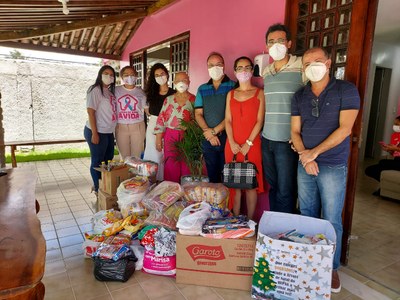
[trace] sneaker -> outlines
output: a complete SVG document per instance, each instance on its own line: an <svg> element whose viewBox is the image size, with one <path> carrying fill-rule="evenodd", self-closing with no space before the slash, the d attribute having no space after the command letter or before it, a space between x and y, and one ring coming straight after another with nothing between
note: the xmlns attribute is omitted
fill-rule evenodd
<svg viewBox="0 0 400 300"><path fill-rule="evenodd" d="M341 290L341 285L339 276L337 270L333 270L332 273L331 290L332 293L339 293Z"/></svg>

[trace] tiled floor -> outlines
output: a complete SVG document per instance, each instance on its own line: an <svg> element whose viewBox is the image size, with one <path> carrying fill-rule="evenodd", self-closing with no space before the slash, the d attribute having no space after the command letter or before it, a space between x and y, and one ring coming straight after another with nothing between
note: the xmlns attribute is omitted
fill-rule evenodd
<svg viewBox="0 0 400 300"><path fill-rule="evenodd" d="M100 299L211 299L250 299L249 293L241 291L176 284L175 279L148 275L137 271L127 283L106 283L97 281L93 275L93 266L91 260L83 258L81 246L83 239L83 233L91 228L90 221L92 214L92 202L96 198L90 192L91 181L88 169L89 159L68 160L20 164L21 167L34 167L39 177L37 185L37 197L42 207L38 215L42 223L42 230L47 242L46 271L43 279L46 289L45 299ZM332 299L400 299L400 202L386 200L370 195L379 185L375 182L359 173L353 224L354 239L351 243L349 265L340 269L340 273L343 287L341 293L333 295Z"/></svg>

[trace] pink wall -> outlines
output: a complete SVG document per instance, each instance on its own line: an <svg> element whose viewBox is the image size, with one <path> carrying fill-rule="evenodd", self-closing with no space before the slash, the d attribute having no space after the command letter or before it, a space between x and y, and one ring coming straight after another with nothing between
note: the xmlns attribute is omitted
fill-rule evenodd
<svg viewBox="0 0 400 300"><path fill-rule="evenodd" d="M285 1L281 0L180 0L175 3L145 19L123 53L123 64L127 64L129 60L129 54L138 50L175 36L190 30L190 37L189 72L191 80L190 90L195 93L199 85L205 82L209 79L206 66L206 58L211 51L218 51L224 55L226 67L226 72L233 80L233 62L238 56L246 55L253 59L258 54L265 50L265 32L271 24L284 21L285 9Z"/></svg>

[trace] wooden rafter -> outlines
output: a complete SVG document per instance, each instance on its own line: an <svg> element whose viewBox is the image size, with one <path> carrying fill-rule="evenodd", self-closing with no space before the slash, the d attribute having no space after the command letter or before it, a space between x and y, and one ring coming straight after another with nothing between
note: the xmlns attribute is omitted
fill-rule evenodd
<svg viewBox="0 0 400 300"><path fill-rule="evenodd" d="M99 19L94 20L86 21L75 22L70 24L54 26L49 28L45 28L36 30L27 30L16 32L6 32L0 33L0 41L8 41L24 39L31 38L58 33L75 30L80 30L85 28L94 27L126 21L133 19L143 18L148 14L145 12L134 12L132 13L127 13L123 14L113 15Z"/></svg>

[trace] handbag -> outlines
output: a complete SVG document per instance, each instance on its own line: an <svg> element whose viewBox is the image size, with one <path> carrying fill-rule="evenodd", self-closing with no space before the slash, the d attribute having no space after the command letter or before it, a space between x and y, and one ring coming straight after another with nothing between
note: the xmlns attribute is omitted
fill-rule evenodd
<svg viewBox="0 0 400 300"><path fill-rule="evenodd" d="M222 183L229 188L242 189L253 189L258 187L258 182L256 176L258 172L256 165L254 163L248 162L248 158L246 153L244 162L236 162L236 153L233 157L233 161L229 163L224 164L224 167L222 173L223 176Z"/></svg>

